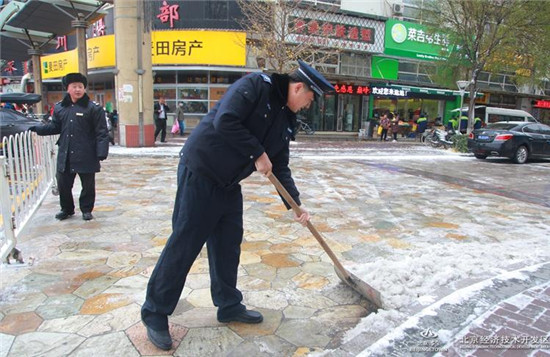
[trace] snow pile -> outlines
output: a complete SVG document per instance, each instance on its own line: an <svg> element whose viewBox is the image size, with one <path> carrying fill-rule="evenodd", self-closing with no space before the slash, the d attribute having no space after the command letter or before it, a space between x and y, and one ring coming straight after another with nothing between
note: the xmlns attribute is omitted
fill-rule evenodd
<svg viewBox="0 0 550 357"><path fill-rule="evenodd" d="M443 244L417 243L413 249L395 250L391 256L376 259L370 263L349 267L352 272L381 292L384 308L377 313L368 315L353 329L346 334L344 342L349 341L362 332L369 332L380 337L388 333L391 329L405 321L409 314L408 307L414 304L427 305L434 301L432 294L443 287L454 289L457 282L475 277L480 279L502 274L515 264L530 265L549 260L549 251L536 248L549 244L547 237L536 238L494 243L464 242L448 242Z"/></svg>

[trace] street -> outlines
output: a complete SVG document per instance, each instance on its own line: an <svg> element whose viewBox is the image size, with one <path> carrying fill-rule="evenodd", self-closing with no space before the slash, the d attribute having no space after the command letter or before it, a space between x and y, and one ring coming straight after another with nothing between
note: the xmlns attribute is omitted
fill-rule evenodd
<svg viewBox="0 0 550 357"><path fill-rule="evenodd" d="M243 182L245 235L242 249L239 285L248 307L260 309L266 321L253 329L242 324L219 324L209 294L208 266L205 251L193 267L179 305L170 320L174 344L173 355L200 356L240 354L259 355L268 349L270 355L296 355L344 351L354 356L403 323L406 319L450 293L502 273L549 261L549 160L517 165L503 159L477 160L472 156L410 143L388 143L349 141L335 142L300 141L291 145L291 167L304 205L313 216L312 221L347 268L381 292L384 308L372 314L372 306L336 278L330 260L307 229L295 224L268 180L256 173ZM69 355L151 355L159 352L147 341L139 315L147 280L171 230L171 215L175 191L178 146L143 149L113 147L97 178L97 202L93 222L82 222L79 214L61 223L52 218L58 210L57 198L49 194L18 246L26 258L35 258L33 266L2 266L2 289L0 295L2 357L32 354L47 346L51 353Z"/></svg>

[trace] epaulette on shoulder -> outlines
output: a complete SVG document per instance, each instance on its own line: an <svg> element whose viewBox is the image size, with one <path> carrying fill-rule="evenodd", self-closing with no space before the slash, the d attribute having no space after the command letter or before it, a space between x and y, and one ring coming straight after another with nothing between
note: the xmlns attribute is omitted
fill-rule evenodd
<svg viewBox="0 0 550 357"><path fill-rule="evenodd" d="M100 106L100 104L94 101L91 101L94 105L99 106Z"/></svg>
<svg viewBox="0 0 550 357"><path fill-rule="evenodd" d="M263 73L261 74L260 74L263 80L266 82L270 84L272 84L271 78L267 75Z"/></svg>

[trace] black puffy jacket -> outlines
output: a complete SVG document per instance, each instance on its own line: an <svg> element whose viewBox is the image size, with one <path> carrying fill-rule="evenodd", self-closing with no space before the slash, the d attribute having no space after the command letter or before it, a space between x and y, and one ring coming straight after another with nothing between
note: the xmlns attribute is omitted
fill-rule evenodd
<svg viewBox="0 0 550 357"><path fill-rule="evenodd" d="M36 134L41 135L51 135L60 134L58 141L57 171L61 172L84 173L100 172L100 159L107 158L109 147L109 137L104 109L89 98L86 94L74 104L67 93L63 100L55 105L52 121L48 124L36 127Z"/></svg>
<svg viewBox="0 0 550 357"><path fill-rule="evenodd" d="M287 106L289 75L274 74L270 76L258 73L252 73L240 79L232 85L221 99L192 132L180 153L181 159L191 171L195 171L208 178L220 187L230 188L255 171L255 162L265 151L273 164L273 172L296 201L300 205L299 194L292 178L289 166L289 142L294 139L294 129L296 125L296 115Z"/></svg>

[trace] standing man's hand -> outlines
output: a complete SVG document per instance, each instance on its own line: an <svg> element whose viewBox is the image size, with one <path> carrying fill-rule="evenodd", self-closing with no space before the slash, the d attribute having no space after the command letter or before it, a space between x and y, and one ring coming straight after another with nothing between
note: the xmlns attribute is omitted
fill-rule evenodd
<svg viewBox="0 0 550 357"><path fill-rule="evenodd" d="M301 215L298 216L295 212L294 216L294 220L298 222L304 226L306 226L308 221L311 219L310 214L302 207L300 207L301 212L302 211Z"/></svg>
<svg viewBox="0 0 550 357"><path fill-rule="evenodd" d="M264 152L255 162L255 166L257 171L261 173L265 176L269 176L271 174L272 168L272 164L267 154Z"/></svg>

